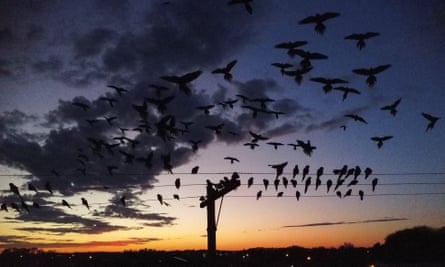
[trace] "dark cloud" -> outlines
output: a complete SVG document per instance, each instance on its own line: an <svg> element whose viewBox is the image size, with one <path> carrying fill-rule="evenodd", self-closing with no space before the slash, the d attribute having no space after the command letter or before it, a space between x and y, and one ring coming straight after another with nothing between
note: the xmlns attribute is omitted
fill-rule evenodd
<svg viewBox="0 0 445 267"><path fill-rule="evenodd" d="M9 27L5 27L1 29L0 30L0 44L3 43L11 42L14 39L13 34L10 28Z"/></svg>
<svg viewBox="0 0 445 267"><path fill-rule="evenodd" d="M75 58L94 57L104 50L103 49L107 43L111 41L115 33L113 30L105 28L95 28L83 35L74 37L73 46L74 44L74 52Z"/></svg>
<svg viewBox="0 0 445 267"><path fill-rule="evenodd" d="M372 223L389 222L400 221L409 220L406 218L391 218L384 217L386 218L357 221L352 221L328 222L314 223L297 225L293 225L283 226L283 228L294 228L313 227L325 226L340 225L359 224Z"/></svg>
<svg viewBox="0 0 445 267"><path fill-rule="evenodd" d="M31 66L32 70L39 73L45 73L43 72L52 73L57 73L59 69L63 68L63 62L60 58L53 55L47 58L47 59L34 62Z"/></svg>
<svg viewBox="0 0 445 267"><path fill-rule="evenodd" d="M9 77L13 74L11 69L11 64L9 60L3 59L0 58L0 77Z"/></svg>

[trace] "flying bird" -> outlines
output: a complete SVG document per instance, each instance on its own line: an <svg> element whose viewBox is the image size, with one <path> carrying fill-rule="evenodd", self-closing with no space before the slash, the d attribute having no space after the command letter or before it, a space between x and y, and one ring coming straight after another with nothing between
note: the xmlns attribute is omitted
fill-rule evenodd
<svg viewBox="0 0 445 267"><path fill-rule="evenodd" d="M224 123L221 123L217 125L208 125L204 127L208 129L209 129L215 132L216 135L220 135L222 132L221 133L223 126L224 128Z"/></svg>
<svg viewBox="0 0 445 267"><path fill-rule="evenodd" d="M293 65L289 63L281 63L275 62L277 63L272 63L271 65L276 67L280 69L280 72L283 76L284 74L285 69L287 69L291 67L293 67Z"/></svg>
<svg viewBox="0 0 445 267"><path fill-rule="evenodd" d="M253 2L253 0L231 0L227 2L227 6L228 5L243 4L246 11L250 14L252 14L253 10L252 5L251 7L251 2Z"/></svg>
<svg viewBox="0 0 445 267"><path fill-rule="evenodd" d="M296 188L297 184L297 180L296 179L292 179L290 180L293 187L294 188Z"/></svg>
<svg viewBox="0 0 445 267"><path fill-rule="evenodd" d="M276 178L277 178L284 173L283 172L283 171L286 166L287 166L288 162L282 162L284 163L276 164L271 164L267 165L275 169L276 171Z"/></svg>
<svg viewBox="0 0 445 267"><path fill-rule="evenodd" d="M71 104L80 108L84 111L88 111L90 108L91 107L87 104L79 102L72 102Z"/></svg>
<svg viewBox="0 0 445 267"><path fill-rule="evenodd" d="M318 13L314 15L310 16L307 17L299 21L299 24L307 24L314 23L315 25L315 30L317 33L322 35L325 31L326 27L323 23L327 20L337 17L341 14L340 13L334 12L327 12L320 14Z"/></svg>
<svg viewBox="0 0 445 267"><path fill-rule="evenodd" d="M282 74L286 75L287 76L293 77L295 82L298 84L296 85L300 85L303 79L303 75L308 73L308 72L312 70L312 67L304 67L300 69L290 70L284 70Z"/></svg>
<svg viewBox="0 0 445 267"><path fill-rule="evenodd" d="M229 62L226 66L222 68L218 68L212 71L213 74L224 74L224 79L228 81L231 81L233 77L231 73L232 68L236 65L237 61L238 60L232 60L234 61Z"/></svg>
<svg viewBox="0 0 445 267"><path fill-rule="evenodd" d="M210 113L210 109L211 109L215 106L213 105L206 105L204 106L200 106L196 107L196 109L201 110L203 111L205 115L209 115Z"/></svg>
<svg viewBox="0 0 445 267"><path fill-rule="evenodd" d="M332 89L342 92L343 92L342 100L345 101L347 97L350 93L358 95L362 94L361 93L360 91L354 88L349 87L345 87L341 86L340 87L336 87Z"/></svg>
<svg viewBox="0 0 445 267"><path fill-rule="evenodd" d="M397 113L397 108L401 101L401 98L398 99L394 102L392 104L386 105L380 108L382 110L387 110L389 111L391 115L395 116Z"/></svg>
<svg viewBox="0 0 445 267"><path fill-rule="evenodd" d="M63 198L62 203L62 205L67 207L71 209L71 207L69 203L65 200Z"/></svg>
<svg viewBox="0 0 445 267"><path fill-rule="evenodd" d="M244 146L249 146L252 150L256 149L254 148L260 146L256 143L248 142L250 143L245 143Z"/></svg>
<svg viewBox="0 0 445 267"><path fill-rule="evenodd" d="M377 142L377 146L379 149L383 146L383 142L393 138L393 136L384 136L378 137L380 136L375 136L370 138L372 139L370 140Z"/></svg>
<svg viewBox="0 0 445 267"><path fill-rule="evenodd" d="M365 68L354 69L353 72L354 73L360 75L367 76L366 83L367 83L369 87L373 87L375 85L376 79L377 81L376 75L384 71L390 67L391 67L391 64L386 64L384 65L380 65L375 67Z"/></svg>
<svg viewBox="0 0 445 267"><path fill-rule="evenodd" d="M262 141L268 140L269 138L264 136L260 134L255 133L251 131L249 131L250 136L251 135L253 139L251 141L252 143L256 143L261 140Z"/></svg>
<svg viewBox="0 0 445 267"><path fill-rule="evenodd" d="M295 140L297 141L297 145L303 149L304 154L311 156L313 152L316 148L316 146L311 145L311 143L309 139L305 144L305 142L300 140Z"/></svg>
<svg viewBox="0 0 445 267"><path fill-rule="evenodd" d="M348 114L343 116L346 117L353 119L355 121L361 122L365 124L368 124L366 120L362 117L356 114Z"/></svg>
<svg viewBox="0 0 445 267"><path fill-rule="evenodd" d="M228 156L223 158L226 160L229 160L232 165L234 162L239 162L239 159L238 159L234 157L230 157Z"/></svg>
<svg viewBox="0 0 445 267"><path fill-rule="evenodd" d="M426 131L431 130L433 129L436 123L440 118L441 117L437 117L427 113L421 113L423 117L429 121L428 125L427 126Z"/></svg>
<svg viewBox="0 0 445 267"><path fill-rule="evenodd" d="M366 46L365 40L374 37L379 36L380 34L376 32L368 32L364 33L357 33L351 34L343 38L346 40L355 40L357 41L356 45L360 51L362 49Z"/></svg>
<svg viewBox="0 0 445 267"><path fill-rule="evenodd" d="M285 145L279 142L268 142L265 144L272 145L276 151L278 149L278 145L279 146Z"/></svg>
<svg viewBox="0 0 445 267"><path fill-rule="evenodd" d="M341 84L348 83L348 81L338 78L329 78L319 77L316 77L309 79L314 82L321 83L325 86L323 86L323 90L325 93L329 93L331 91L332 91L334 83L335 84Z"/></svg>
<svg viewBox="0 0 445 267"><path fill-rule="evenodd" d="M192 150L195 154L196 153L199 147L198 146L200 142L201 144L202 140L189 140L189 141L192 145Z"/></svg>
<svg viewBox="0 0 445 267"><path fill-rule="evenodd" d="M157 194L157 200L159 201L162 206L164 202L163 203L163 198L161 194Z"/></svg>
<svg viewBox="0 0 445 267"><path fill-rule="evenodd" d="M88 211L90 208L88 202L85 198L82 197L81 200L83 205L87 207Z"/></svg>
<svg viewBox="0 0 445 267"><path fill-rule="evenodd" d="M104 101L108 103L111 106L109 107L114 107L114 103L118 102L118 100L114 98L108 97L99 97L98 101L99 100Z"/></svg>
<svg viewBox="0 0 445 267"><path fill-rule="evenodd" d="M112 85L108 85L107 87L114 89L119 96L123 96L124 93L128 93L129 91L127 89L120 87Z"/></svg>
<svg viewBox="0 0 445 267"><path fill-rule="evenodd" d="M297 55L303 59L300 61L300 65L303 69L301 70L306 70L306 73L311 70L312 65L311 60L321 60L328 59L328 56L321 53L316 52L312 52L299 49L294 49L290 51L291 58Z"/></svg>
<svg viewBox="0 0 445 267"><path fill-rule="evenodd" d="M190 96L192 92L188 85L188 84L198 78L202 73L202 71L198 70L196 71L184 74L180 76L161 76L160 78L166 81L177 84L179 89L187 95Z"/></svg>

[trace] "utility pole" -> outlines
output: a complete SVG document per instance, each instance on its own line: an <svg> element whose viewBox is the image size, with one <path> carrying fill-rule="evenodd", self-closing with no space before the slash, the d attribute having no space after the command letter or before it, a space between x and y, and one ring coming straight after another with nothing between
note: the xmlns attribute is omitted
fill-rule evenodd
<svg viewBox="0 0 445 267"><path fill-rule="evenodd" d="M234 173L231 180L223 180L218 184L214 184L208 181L207 186L206 192L207 196L205 200L200 203L201 208L207 207L207 233L208 255L208 259L210 263L214 262L216 254L216 234L215 209L215 200L222 197L233 190L240 186L240 182L238 174Z"/></svg>

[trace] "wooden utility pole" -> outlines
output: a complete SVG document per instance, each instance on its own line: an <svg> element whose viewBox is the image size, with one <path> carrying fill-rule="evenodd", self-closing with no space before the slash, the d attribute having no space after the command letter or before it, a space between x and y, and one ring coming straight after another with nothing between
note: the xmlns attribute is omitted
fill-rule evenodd
<svg viewBox="0 0 445 267"><path fill-rule="evenodd" d="M208 254L208 259L210 263L214 261L216 254L216 234L215 209L215 200L216 200L240 186L240 180L235 178L235 179L228 180L221 184L215 185L211 183L207 182L207 195L206 199L201 202L200 205L201 208L207 207L207 232Z"/></svg>

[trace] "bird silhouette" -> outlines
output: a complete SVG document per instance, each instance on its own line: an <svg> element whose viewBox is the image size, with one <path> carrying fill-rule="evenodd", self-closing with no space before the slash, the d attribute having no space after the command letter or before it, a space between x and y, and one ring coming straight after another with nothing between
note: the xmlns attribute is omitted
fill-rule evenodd
<svg viewBox="0 0 445 267"><path fill-rule="evenodd" d="M441 117L437 117L427 113L421 113L423 117L429 121L428 125L427 126L426 131L431 130L433 129L436 123L440 118Z"/></svg>
<svg viewBox="0 0 445 267"><path fill-rule="evenodd" d="M336 191L336 195L341 199L342 198L342 194L341 191Z"/></svg>
<svg viewBox="0 0 445 267"><path fill-rule="evenodd" d="M301 194L297 189L296 194L296 196L297 202L300 198Z"/></svg>
<svg viewBox="0 0 445 267"><path fill-rule="evenodd" d="M349 40L355 40L357 41L356 45L359 49L359 50L363 49L366 45L365 40L374 37L379 36L380 34L376 32L367 32L365 33L354 33L346 36L344 39Z"/></svg>
<svg viewBox="0 0 445 267"><path fill-rule="evenodd" d="M263 179L263 184L265 188L266 191L267 189L269 184L269 180L265 179Z"/></svg>
<svg viewBox="0 0 445 267"><path fill-rule="evenodd" d="M290 180L293 187L294 188L296 188L297 184L297 180L296 179L292 179Z"/></svg>
<svg viewBox="0 0 445 267"><path fill-rule="evenodd" d="M275 45L274 47L280 49L285 49L287 50L287 54L291 56L292 54L292 50L298 49L298 48L307 44L307 41L289 41L287 42L282 42ZM286 63L272 63L272 65L280 68L281 70L282 73L283 71L283 69L288 68L293 66L292 64Z"/></svg>
<svg viewBox="0 0 445 267"><path fill-rule="evenodd" d="M119 96L123 96L124 93L128 93L129 91L127 89L120 87L112 85L108 85L107 87L114 89Z"/></svg>
<svg viewBox="0 0 445 267"><path fill-rule="evenodd" d="M350 196L352 195L352 189L348 189L343 196L343 198L347 198L345 197Z"/></svg>
<svg viewBox="0 0 445 267"><path fill-rule="evenodd" d="M150 84L149 87L154 89L155 91L155 95L158 97L160 97L163 91L167 91L170 89L167 87L163 86L154 84Z"/></svg>
<svg viewBox="0 0 445 267"><path fill-rule="evenodd" d="M156 106L158 111L161 113L165 113L167 110L167 105L175 99L175 95L171 95L163 98L159 98L155 99L156 98L145 97L144 100Z"/></svg>
<svg viewBox="0 0 445 267"><path fill-rule="evenodd" d="M178 188L178 191L181 185L181 183L180 178L176 178L174 183L177 190Z"/></svg>
<svg viewBox="0 0 445 267"><path fill-rule="evenodd" d="M256 200L260 199L262 195L262 191L261 190L257 192L256 196Z"/></svg>
<svg viewBox="0 0 445 267"><path fill-rule="evenodd" d="M188 73L178 76L165 76L159 77L162 79L169 82L177 84L179 89L187 95L190 96L192 92L188 85L188 84L198 78L202 73L202 71L198 70L193 72Z"/></svg>
<svg viewBox="0 0 445 267"><path fill-rule="evenodd" d="M189 141L192 145L192 150L195 154L196 153L199 147L198 145L203 141L201 140L189 140Z"/></svg>
<svg viewBox="0 0 445 267"><path fill-rule="evenodd" d="M254 98L250 99L250 102L258 102L260 103L260 107L263 109L267 109L267 103L273 102L276 100L267 97L263 97L261 98Z"/></svg>
<svg viewBox="0 0 445 267"><path fill-rule="evenodd" d="M331 179L328 179L326 183L327 189L327 193L329 193L331 186L332 188L333 183Z"/></svg>
<svg viewBox="0 0 445 267"><path fill-rule="evenodd" d="M293 77L295 82L299 85L301 84L303 79L303 75L308 73L308 72L312 70L312 67L304 67L300 69L290 70L284 70L282 74L283 74L287 76ZM307 64L306 62L305 64Z"/></svg>
<svg viewBox="0 0 445 267"><path fill-rule="evenodd" d="M365 179L367 179L372 173L373 172L371 168L367 167L367 169L366 167L364 171L365 175Z"/></svg>
<svg viewBox="0 0 445 267"><path fill-rule="evenodd" d="M308 189L311 184L311 177L307 177L306 181L305 182L304 194L306 194Z"/></svg>
<svg viewBox="0 0 445 267"><path fill-rule="evenodd" d="M311 60L323 60L328 59L328 56L321 53L316 52L312 52L300 49L294 49L290 51L291 58L297 55L301 58L300 65L302 69L306 71L306 73L311 70L312 65Z"/></svg>
<svg viewBox="0 0 445 267"><path fill-rule="evenodd" d="M360 174L361 174L361 170L360 166L357 165L355 168L354 173L354 179L357 179Z"/></svg>
<svg viewBox="0 0 445 267"><path fill-rule="evenodd" d="M237 61L238 60L234 60L230 62L224 67L215 69L210 73L217 74L222 74L224 75L224 79L228 81L231 81L233 77L231 73L232 68L236 65Z"/></svg>
<svg viewBox="0 0 445 267"><path fill-rule="evenodd" d="M256 146L257 147L260 146L256 143L248 142L249 143L244 143L244 146L249 146L250 148L250 149L254 150Z"/></svg>
<svg viewBox="0 0 445 267"><path fill-rule="evenodd" d="M288 183L288 179L287 178L283 176L282 178L283 184L283 185L287 190Z"/></svg>
<svg viewBox="0 0 445 267"><path fill-rule="evenodd" d="M383 146L383 142L389 140L393 138L393 136L375 136L370 138L372 139L370 140L377 142L377 146L379 149Z"/></svg>
<svg viewBox="0 0 445 267"><path fill-rule="evenodd" d="M319 167L317 170L316 174L318 179L319 178L324 174L324 168L323 167Z"/></svg>
<svg viewBox="0 0 445 267"><path fill-rule="evenodd" d="M282 197L284 193L284 192L281 191L277 193L277 197Z"/></svg>
<svg viewBox="0 0 445 267"><path fill-rule="evenodd" d="M266 144L273 146L276 151L278 149L278 145L279 146L285 145L279 142L267 142Z"/></svg>
<svg viewBox="0 0 445 267"><path fill-rule="evenodd" d="M317 33L322 35L325 31L326 27L323 23L327 20L337 17L341 14L340 13L334 12L327 12L320 14L318 13L314 15L310 16L307 17L299 21L299 24L308 24L313 23L315 24L315 28L314 28Z"/></svg>
<svg viewBox="0 0 445 267"><path fill-rule="evenodd" d="M360 91L354 88L349 87L345 87L341 86L340 87L336 87L332 89L343 92L342 100L345 101L347 97L350 93L358 95L362 94L361 93Z"/></svg>
<svg viewBox="0 0 445 267"><path fill-rule="evenodd" d="M221 124L213 125L208 125L204 127L215 132L216 135L220 135L222 132L222 128L224 127L224 123L219 123Z"/></svg>
<svg viewBox="0 0 445 267"><path fill-rule="evenodd" d="M241 99L243 104L247 104L245 103L250 99L248 97L240 94L236 94L237 97Z"/></svg>
<svg viewBox="0 0 445 267"><path fill-rule="evenodd" d="M232 165L234 162L239 162L239 159L238 159L234 157L230 157L228 156L223 158L226 160L229 160Z"/></svg>
<svg viewBox="0 0 445 267"><path fill-rule="evenodd" d="M125 208L126 204L126 197L124 196L123 195L120 199L120 202Z"/></svg>
<svg viewBox="0 0 445 267"><path fill-rule="evenodd" d="M203 111L205 115L209 115L210 113L210 109L211 109L216 105L207 105L203 106L200 106L196 107L196 109L201 110Z"/></svg>
<svg viewBox="0 0 445 267"><path fill-rule="evenodd" d="M161 194L157 194L157 200L159 201L162 206L164 202L163 203L163 198Z"/></svg>
<svg viewBox="0 0 445 267"><path fill-rule="evenodd" d="M248 181L247 185L249 189L253 184L254 180L254 177L250 177L248 180Z"/></svg>
<svg viewBox="0 0 445 267"><path fill-rule="evenodd" d="M376 81L377 81L376 75L384 71L390 67L391 67L391 64L386 64L384 65L380 65L375 67L365 68L354 69L353 72L354 73L360 75L367 76L366 82L370 88L374 86Z"/></svg>
<svg viewBox="0 0 445 267"><path fill-rule="evenodd" d="M114 107L114 103L118 102L118 100L114 98L108 97L99 97L98 100L104 101L108 103L110 107Z"/></svg>
<svg viewBox="0 0 445 267"><path fill-rule="evenodd" d="M311 143L309 139L305 144L305 142L300 140L295 140L297 141L297 145L303 149L304 154L311 156L313 152L316 148L316 146L311 145Z"/></svg>
<svg viewBox="0 0 445 267"><path fill-rule="evenodd" d="M197 174L199 170L199 166L196 166L192 168L191 173L192 174Z"/></svg>
<svg viewBox="0 0 445 267"><path fill-rule="evenodd" d="M310 166L308 165L307 165L303 168L302 173L302 181L304 181L306 177L309 173Z"/></svg>
<svg viewBox="0 0 445 267"><path fill-rule="evenodd" d="M360 198L360 200L363 200L364 196L364 191L363 190L359 190L358 194Z"/></svg>
<svg viewBox="0 0 445 267"><path fill-rule="evenodd" d="M253 2L253 0L230 0L227 2L227 6L228 5L243 4L246 11L250 14L254 13L253 12L253 9L251 5L251 2Z"/></svg>
<svg viewBox="0 0 445 267"><path fill-rule="evenodd" d="M355 121L361 122L365 124L368 124L366 120L362 117L356 114L348 114L343 116L346 117L353 119Z"/></svg>
<svg viewBox="0 0 445 267"><path fill-rule="evenodd" d="M323 86L323 91L326 93L330 93L328 92L332 91L334 83L335 84L341 84L348 83L348 81L342 79L336 78L329 78L319 77L316 77L309 79L314 82L321 83L325 86Z"/></svg>
<svg viewBox="0 0 445 267"><path fill-rule="evenodd" d="M401 98L398 99L394 102L392 104L386 105L380 108L382 110L387 110L389 111L391 115L395 116L397 113L397 108L401 101Z"/></svg>
<svg viewBox="0 0 445 267"><path fill-rule="evenodd" d="M253 139L250 141L253 143L257 143L259 141L264 141L269 139L269 137L266 137L260 134L255 133L251 131L249 131L249 133L252 137Z"/></svg>
<svg viewBox="0 0 445 267"><path fill-rule="evenodd" d="M82 197L81 199L82 205L85 205L83 206L87 207L88 211L90 208L88 202L85 198Z"/></svg>
<svg viewBox="0 0 445 267"><path fill-rule="evenodd" d="M322 183L321 179L318 177L316 177L315 186L315 190L318 190L319 187Z"/></svg>
<svg viewBox="0 0 445 267"><path fill-rule="evenodd" d="M295 176L299 174L299 169L298 164L296 164L293 169L292 175L292 179L293 178L297 177Z"/></svg>
<svg viewBox="0 0 445 267"><path fill-rule="evenodd" d="M179 195L177 194L173 194L173 198L179 201L180 199Z"/></svg>
<svg viewBox="0 0 445 267"><path fill-rule="evenodd" d="M277 63L272 63L271 65L276 67L280 69L280 73L283 75L284 75L284 71L289 68L293 67L295 65L288 63L283 63L275 62Z"/></svg>
<svg viewBox="0 0 445 267"><path fill-rule="evenodd" d="M13 183L9 183L10 191L17 195L17 196L21 197L18 187L14 184Z"/></svg>
<svg viewBox="0 0 445 267"><path fill-rule="evenodd" d="M62 199L62 205L67 207L71 209L71 206L70 205L66 200Z"/></svg>
<svg viewBox="0 0 445 267"><path fill-rule="evenodd" d="M277 191L280 183L280 179L276 178L274 181L274 186L276 191Z"/></svg>
<svg viewBox="0 0 445 267"><path fill-rule="evenodd" d="M276 164L271 164L267 165L269 166L276 170L276 178L277 178L284 173L283 172L283 171L286 166L287 166L288 162L282 162L284 163Z"/></svg>
<svg viewBox="0 0 445 267"><path fill-rule="evenodd" d="M372 181L372 191L374 192L376 187L378 183L378 178L374 178Z"/></svg>

